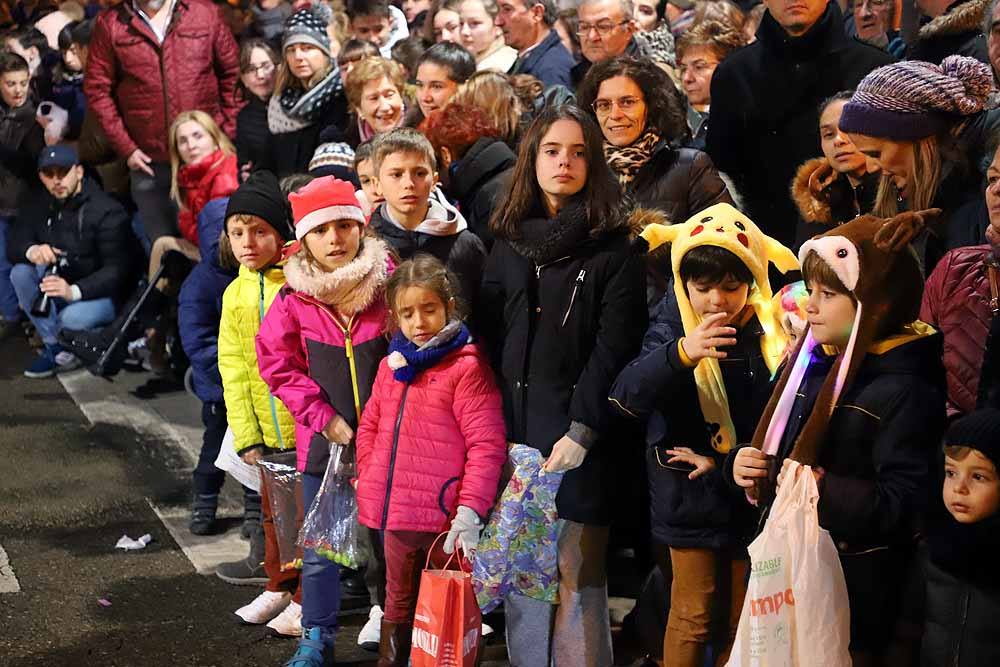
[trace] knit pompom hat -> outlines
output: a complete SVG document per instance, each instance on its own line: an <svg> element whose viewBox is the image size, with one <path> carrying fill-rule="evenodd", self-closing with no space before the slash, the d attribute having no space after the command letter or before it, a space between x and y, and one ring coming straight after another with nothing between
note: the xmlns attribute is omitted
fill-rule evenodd
<svg viewBox="0 0 1000 667"><path fill-rule="evenodd" d="M850 101L844 107L839 125L842 131L898 141L913 141L934 135L946 129L960 117L982 112L993 87L992 73L989 66L973 58L958 56L949 56L943 60L940 66L921 61L905 61L881 67L868 74L858 86Z"/></svg>
<svg viewBox="0 0 1000 667"><path fill-rule="evenodd" d="M294 217L296 239L300 240L312 230L324 224L339 220L354 220L365 226L367 222L355 194L354 186L350 183L330 176L315 179L302 188L288 195Z"/></svg>
<svg viewBox="0 0 1000 667"><path fill-rule="evenodd" d="M282 51L292 45L301 43L313 45L323 51L327 56L331 56L331 49L330 39L327 30L327 22L315 9L303 9L292 14L285 23L285 29L282 44Z"/></svg>

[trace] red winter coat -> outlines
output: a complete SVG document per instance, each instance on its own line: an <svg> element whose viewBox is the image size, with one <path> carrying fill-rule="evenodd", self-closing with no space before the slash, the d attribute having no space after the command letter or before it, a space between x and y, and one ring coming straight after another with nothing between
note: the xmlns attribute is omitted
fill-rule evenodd
<svg viewBox="0 0 1000 667"><path fill-rule="evenodd" d="M159 44L151 29L127 1L101 13L96 20L90 44L84 86L88 107L93 110L113 149L125 159L138 147L156 162L168 162L167 133L172 120L182 111L198 109L210 114L228 136L234 136L236 116L240 106L235 92L239 76L239 51L231 33L214 6L204 0L177 0L163 43Z"/></svg>
<svg viewBox="0 0 1000 667"><path fill-rule="evenodd" d="M410 385L395 380L386 360L382 361L357 434L358 501L360 522L370 528L403 531L439 532L446 529L458 506L463 504L485 518L494 502L506 453L505 428L500 394L485 356L471 343L445 356L438 364L420 373Z"/></svg>
<svg viewBox="0 0 1000 667"><path fill-rule="evenodd" d="M939 329L944 337L944 360L947 382L947 405L949 417L970 412L975 409L985 346L993 315L990 307L991 293L985 260L990 255L991 245L978 245L958 248L950 251L941 259L926 282L921 309L920 319Z"/></svg>
<svg viewBox="0 0 1000 667"><path fill-rule="evenodd" d="M194 164L182 166L178 171L177 180L185 205L178 213L178 224L182 237L198 245L198 216L205 205L212 200L230 196L239 186L237 175L237 160L235 154L225 155L219 149Z"/></svg>

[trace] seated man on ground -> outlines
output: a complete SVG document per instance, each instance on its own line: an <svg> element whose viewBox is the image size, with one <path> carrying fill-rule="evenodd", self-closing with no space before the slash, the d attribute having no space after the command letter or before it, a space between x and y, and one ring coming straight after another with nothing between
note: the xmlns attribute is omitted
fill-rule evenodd
<svg viewBox="0 0 1000 667"><path fill-rule="evenodd" d="M45 149L38 159L39 177L47 192L28 199L11 231L9 254L12 260L21 261L12 268L11 280L20 305L35 327L44 345L42 352L23 374L30 378L41 378L78 367L79 361L58 344L58 333L64 329L81 330L104 326L115 318L115 303L127 288L130 271L129 218L124 208L86 177L75 150L64 144ZM44 313L40 308L43 295L48 305Z"/></svg>

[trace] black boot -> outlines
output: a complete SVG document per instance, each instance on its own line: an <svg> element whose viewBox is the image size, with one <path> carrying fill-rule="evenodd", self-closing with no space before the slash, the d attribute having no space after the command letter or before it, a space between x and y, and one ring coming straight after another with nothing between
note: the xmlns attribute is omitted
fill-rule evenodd
<svg viewBox="0 0 1000 667"><path fill-rule="evenodd" d="M379 655L377 667L406 667L409 661L411 646L412 624L394 624L383 619L381 625Z"/></svg>
<svg viewBox="0 0 1000 667"><path fill-rule="evenodd" d="M252 535L261 530L262 513L261 498L259 494L248 489L244 488L244 514L243 523L241 529L241 537L248 539Z"/></svg>
<svg viewBox="0 0 1000 667"><path fill-rule="evenodd" d="M216 518L218 503L218 494L196 494L194 500L189 529L192 534L199 535L210 535L216 533L218 528L218 524Z"/></svg>
<svg viewBox="0 0 1000 667"><path fill-rule="evenodd" d="M238 585L264 585L268 580L264 569L265 547L264 533L262 529L252 535L250 539L250 552L247 558L238 561L220 564L216 572L217 576L228 583Z"/></svg>

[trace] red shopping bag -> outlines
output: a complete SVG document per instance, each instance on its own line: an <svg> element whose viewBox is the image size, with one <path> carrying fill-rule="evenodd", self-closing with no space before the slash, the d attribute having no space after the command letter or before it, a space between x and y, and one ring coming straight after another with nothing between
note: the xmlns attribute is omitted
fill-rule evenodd
<svg viewBox="0 0 1000 667"><path fill-rule="evenodd" d="M411 656L412 667L474 667L477 661L482 623L481 614L472 585L471 572L464 569L454 570L447 569L457 553L458 548L442 569L430 569L430 555L435 548L432 544L421 578L412 633ZM458 558L459 568L464 563L464 559Z"/></svg>

